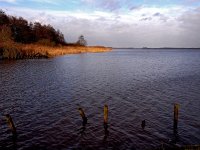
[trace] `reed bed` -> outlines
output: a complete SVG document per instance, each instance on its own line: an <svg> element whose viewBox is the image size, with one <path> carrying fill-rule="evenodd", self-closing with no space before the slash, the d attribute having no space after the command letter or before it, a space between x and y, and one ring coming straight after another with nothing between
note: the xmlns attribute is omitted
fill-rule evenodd
<svg viewBox="0 0 200 150"><path fill-rule="evenodd" d="M0 43L0 48L2 55L3 59L15 59L34 58L49 58L62 55L72 54L85 53L89 52L94 53L111 51L111 48L109 48L101 46L61 46L63 45L55 46L47 46L36 44L21 44L13 42L3 42L5 43Z"/></svg>

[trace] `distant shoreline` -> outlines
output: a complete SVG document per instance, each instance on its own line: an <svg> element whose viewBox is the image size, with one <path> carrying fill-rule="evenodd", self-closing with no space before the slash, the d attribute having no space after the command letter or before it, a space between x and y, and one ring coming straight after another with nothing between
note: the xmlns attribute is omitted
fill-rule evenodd
<svg viewBox="0 0 200 150"><path fill-rule="evenodd" d="M200 48L178 48L168 47L164 48L166 47L156 48L147 48L149 47L141 48L117 48L113 47L113 49L200 49Z"/></svg>

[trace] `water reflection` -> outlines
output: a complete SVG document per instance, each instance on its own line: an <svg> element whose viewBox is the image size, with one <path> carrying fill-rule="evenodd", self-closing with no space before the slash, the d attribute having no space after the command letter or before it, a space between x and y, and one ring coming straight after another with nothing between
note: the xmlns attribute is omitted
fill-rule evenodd
<svg viewBox="0 0 200 150"><path fill-rule="evenodd" d="M179 142L180 136L179 138L178 128L173 128L173 134L172 143L177 144Z"/></svg>
<svg viewBox="0 0 200 150"><path fill-rule="evenodd" d="M105 128L105 123L104 126L104 136L103 140L105 143L109 135L108 125L107 124Z"/></svg>
<svg viewBox="0 0 200 150"><path fill-rule="evenodd" d="M13 134L12 136L13 148L15 150L17 150L17 134Z"/></svg>
<svg viewBox="0 0 200 150"><path fill-rule="evenodd" d="M78 135L82 135L81 136L85 134L86 127L84 123L83 126L81 126L78 130Z"/></svg>
<svg viewBox="0 0 200 150"><path fill-rule="evenodd" d="M18 145L17 143L18 139L18 135L15 129L15 131L11 130L13 129L9 126L11 125L7 122L7 118L3 117L5 118L1 118L0 116L1 120L0 121L1 121L0 126L1 129L5 129L4 134L1 134L2 137L6 137L2 140L0 140L0 150L1 148L4 149L11 149L16 150L18 149ZM2 115L5 116L7 115Z"/></svg>

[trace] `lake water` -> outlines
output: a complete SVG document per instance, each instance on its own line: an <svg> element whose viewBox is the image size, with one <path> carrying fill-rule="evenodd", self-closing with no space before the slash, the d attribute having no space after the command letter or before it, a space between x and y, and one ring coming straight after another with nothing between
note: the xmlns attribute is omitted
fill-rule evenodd
<svg viewBox="0 0 200 150"><path fill-rule="evenodd" d="M0 149L65 149L121 149L150 149L161 148L162 146L169 147L173 145L180 146L187 145L200 144L200 50L188 49L167 49L115 49L111 52L103 53L90 53L69 55L48 59L22 60L12 61L0 61ZM6 123L3 115L8 113L11 115L17 128L17 137L13 137ZM180 104L178 129L176 133L173 130L173 108L175 102ZM109 108L109 126L108 128L109 134L105 134L103 126L103 108L106 103ZM79 106L83 108L88 119L86 126L82 128L82 120L78 111ZM144 130L141 127L142 120L146 120L146 126Z"/></svg>

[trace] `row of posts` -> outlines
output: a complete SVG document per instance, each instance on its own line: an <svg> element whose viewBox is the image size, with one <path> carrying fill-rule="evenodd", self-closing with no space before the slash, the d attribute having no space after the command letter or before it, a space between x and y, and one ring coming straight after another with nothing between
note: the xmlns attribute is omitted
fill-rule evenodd
<svg viewBox="0 0 200 150"><path fill-rule="evenodd" d="M174 104L174 118L173 125L174 131L177 131L178 126L178 122L179 108L179 104ZM103 123L105 131L107 131L108 127L108 105L104 105L104 125ZM83 126L85 126L87 123L87 118L82 108L77 109L79 110L80 115L82 118L83 122ZM144 119L141 124L141 127L144 129L146 125L146 121Z"/></svg>
<svg viewBox="0 0 200 150"><path fill-rule="evenodd" d="M107 130L108 128L108 105L104 105L104 129ZM85 114L83 109L81 108L78 109L78 110L80 114L81 118L82 116L82 120L83 122L82 123L84 127L87 123L87 118Z"/></svg>
<svg viewBox="0 0 200 150"><path fill-rule="evenodd" d="M174 130L177 130L178 124L179 107L179 104L174 104L174 121L173 126ZM16 135L17 134L16 129L16 128L12 119L12 117L8 114L6 115L5 115L7 123L12 132L13 135ZM109 131L107 130L108 128L108 105L104 105L104 122L103 124L105 131ZM81 118L82 116L83 125L84 127L87 123L87 118L85 114L83 109L81 108L78 109L78 110L80 114ZM141 124L141 127L144 129L146 125L146 123L144 119Z"/></svg>

